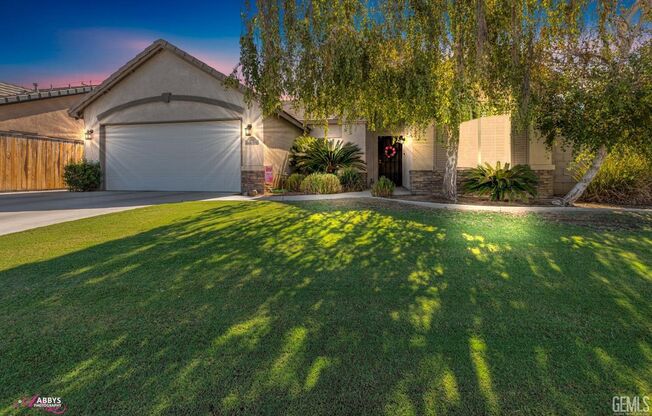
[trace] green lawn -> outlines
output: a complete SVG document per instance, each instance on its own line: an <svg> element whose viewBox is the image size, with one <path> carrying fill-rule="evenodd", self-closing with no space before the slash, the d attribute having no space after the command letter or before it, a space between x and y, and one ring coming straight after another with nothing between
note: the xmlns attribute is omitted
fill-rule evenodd
<svg viewBox="0 0 652 416"><path fill-rule="evenodd" d="M0 238L0 414L11 414L15 400L35 394L61 396L72 414L463 414L611 414L613 395L652 395L652 233L648 225L628 230L605 230L547 221L537 217L436 211L365 200L286 204L233 202L223 203L198 202L158 206L56 225Z"/></svg>

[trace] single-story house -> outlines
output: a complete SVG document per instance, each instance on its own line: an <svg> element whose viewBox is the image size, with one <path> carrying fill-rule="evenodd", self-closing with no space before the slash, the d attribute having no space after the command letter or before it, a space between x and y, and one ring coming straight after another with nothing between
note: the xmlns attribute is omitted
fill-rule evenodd
<svg viewBox="0 0 652 416"><path fill-rule="evenodd" d="M10 84L0 82L0 131L7 133L15 132L25 134L80 140L84 138L84 123L68 116L68 109L78 101L82 95L89 93L93 88L89 86L68 87L62 88L36 89L30 90Z"/></svg>
<svg viewBox="0 0 652 416"><path fill-rule="evenodd" d="M287 173L288 152L294 140L309 127L313 136L324 137L323 126L297 116L289 107L270 117L264 117L255 102L248 106L244 98L244 87L225 84L226 76L164 40L158 40L122 67L70 109L70 116L84 120L87 139L85 153L87 158L101 161L104 174L104 190L188 190L234 192L263 191L265 184ZM415 193L436 191L440 185L445 161L445 151L437 139L434 126L419 137L412 137L405 132L369 131L363 121L341 125L335 120L330 120L327 136L355 143L362 149L367 165L367 180L371 183L383 175ZM541 194L546 197L553 193L555 166L553 156L540 141L513 134L509 116L493 116L470 121L461 126L459 165L461 169L473 167L485 162L529 163L541 178ZM396 154L385 153L387 145L397 149Z"/></svg>

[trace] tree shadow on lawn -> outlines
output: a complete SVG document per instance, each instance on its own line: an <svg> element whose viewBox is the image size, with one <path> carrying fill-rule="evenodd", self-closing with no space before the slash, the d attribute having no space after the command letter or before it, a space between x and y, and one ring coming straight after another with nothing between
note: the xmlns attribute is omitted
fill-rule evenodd
<svg viewBox="0 0 652 416"><path fill-rule="evenodd" d="M302 414L544 414L609 414L612 396L652 394L652 322L650 269L651 235L596 233L546 224L535 218L378 208L369 202L296 204L262 203L197 204L197 214L152 230L40 262L31 263L0 272L3 287L0 348L4 368L0 372L0 411L10 413L12 400L37 393L61 396L73 413Z"/></svg>

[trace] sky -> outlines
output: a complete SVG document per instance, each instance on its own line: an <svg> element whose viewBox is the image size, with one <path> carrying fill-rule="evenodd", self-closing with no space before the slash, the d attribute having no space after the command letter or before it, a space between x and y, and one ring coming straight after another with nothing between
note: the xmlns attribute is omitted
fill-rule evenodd
<svg viewBox="0 0 652 416"><path fill-rule="evenodd" d="M91 1L66 0L52 1L0 0L0 13L4 25L0 33L0 81L16 84L31 88L34 81L42 88L89 83L97 84L157 39L161 37L224 73L230 73L237 64L239 56L239 38L241 31L240 13L244 3L240 0L204 1L133 0Z"/></svg>

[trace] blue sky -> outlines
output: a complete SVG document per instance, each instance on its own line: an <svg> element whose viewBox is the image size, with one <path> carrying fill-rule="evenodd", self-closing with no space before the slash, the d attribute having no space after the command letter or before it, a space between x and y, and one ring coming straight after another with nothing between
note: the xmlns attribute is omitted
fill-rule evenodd
<svg viewBox="0 0 652 416"><path fill-rule="evenodd" d="M41 87L58 86L92 81L98 83L158 38L163 38L227 74L237 64L239 55L239 39L241 24L240 14L243 3L239 0L225 1L167 1L132 0L92 1L64 0L54 1L0 0L0 14L3 18L3 28L0 41L0 81L8 82L31 87L33 82L38 82Z"/></svg>

